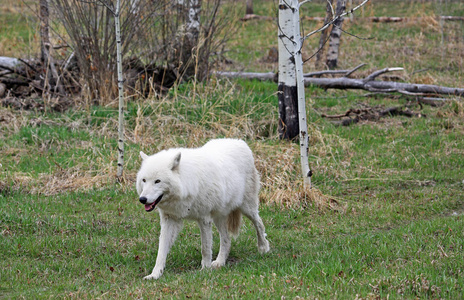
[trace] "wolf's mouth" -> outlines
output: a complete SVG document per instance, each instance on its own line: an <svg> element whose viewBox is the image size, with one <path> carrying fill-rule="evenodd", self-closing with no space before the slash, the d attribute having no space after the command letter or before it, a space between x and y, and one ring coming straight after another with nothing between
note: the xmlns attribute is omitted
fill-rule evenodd
<svg viewBox="0 0 464 300"><path fill-rule="evenodd" d="M145 208L146 212L149 212L155 209L156 205L160 202L163 196L163 194L162 194L155 200L156 201L150 204L145 204Z"/></svg>

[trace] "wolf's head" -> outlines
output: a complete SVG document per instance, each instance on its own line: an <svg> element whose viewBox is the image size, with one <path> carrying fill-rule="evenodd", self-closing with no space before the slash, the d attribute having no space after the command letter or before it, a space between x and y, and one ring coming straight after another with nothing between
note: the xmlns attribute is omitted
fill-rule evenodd
<svg viewBox="0 0 464 300"><path fill-rule="evenodd" d="M142 152L140 152L142 160L142 164L137 176L136 186L140 202L145 205L145 210L148 212L152 211L158 203L168 201L174 195L178 194L179 178L178 170L181 157L181 152L166 151L162 151L154 155L149 156Z"/></svg>

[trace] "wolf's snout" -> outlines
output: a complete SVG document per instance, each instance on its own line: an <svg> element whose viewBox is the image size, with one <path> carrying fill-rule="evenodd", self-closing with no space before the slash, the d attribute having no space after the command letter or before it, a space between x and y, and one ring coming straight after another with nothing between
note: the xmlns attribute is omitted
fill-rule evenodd
<svg viewBox="0 0 464 300"><path fill-rule="evenodd" d="M139 198L139 200L142 204L146 204L147 200L147 198L142 196L142 197Z"/></svg>

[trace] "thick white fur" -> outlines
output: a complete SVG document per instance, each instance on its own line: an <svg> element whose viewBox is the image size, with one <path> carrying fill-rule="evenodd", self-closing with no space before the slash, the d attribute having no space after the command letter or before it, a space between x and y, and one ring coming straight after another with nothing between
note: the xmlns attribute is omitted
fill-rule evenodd
<svg viewBox="0 0 464 300"><path fill-rule="evenodd" d="M254 165L254 159L251 151L244 141L232 139L218 139L210 141L201 148L191 149L180 148L165 150L151 156L141 153L143 161L137 176L136 186L139 196L146 198L146 204L154 203L162 194L162 200L155 206L159 209L161 229L158 253L155 266L151 274L143 279L157 279L162 275L168 253L182 227L183 219L195 220L200 227L202 248L202 268L217 268L224 265L229 254L231 245L230 230L238 232L238 228L230 228L230 224L239 224L241 213L248 217L256 227L259 252L264 253L269 251L269 244L266 238L265 229L258 212L259 175ZM216 260L212 262L212 225L213 221L216 226L220 235L220 249Z"/></svg>

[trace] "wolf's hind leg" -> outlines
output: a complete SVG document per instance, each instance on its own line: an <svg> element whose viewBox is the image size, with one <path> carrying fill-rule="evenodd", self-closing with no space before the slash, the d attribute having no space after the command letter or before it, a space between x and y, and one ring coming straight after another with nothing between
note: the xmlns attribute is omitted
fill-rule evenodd
<svg viewBox="0 0 464 300"><path fill-rule="evenodd" d="M258 212L257 209L255 211L243 210L242 211L243 214L251 220L257 232L258 246L258 251L261 253L265 253L269 251L270 249L269 243L267 239L266 238L265 228L261 218L260 217Z"/></svg>
<svg viewBox="0 0 464 300"><path fill-rule="evenodd" d="M215 261L213 261L212 266L214 268L218 268L224 266L228 257L230 251L231 245L231 241L228 230L228 226L227 222L228 218L227 216L219 216L214 218L214 222L218 230L220 237L220 247L218 255Z"/></svg>

